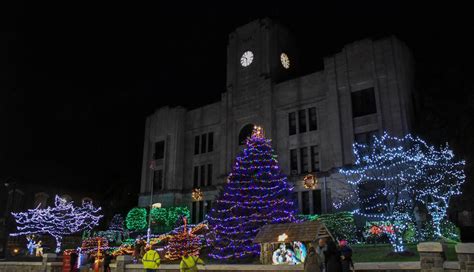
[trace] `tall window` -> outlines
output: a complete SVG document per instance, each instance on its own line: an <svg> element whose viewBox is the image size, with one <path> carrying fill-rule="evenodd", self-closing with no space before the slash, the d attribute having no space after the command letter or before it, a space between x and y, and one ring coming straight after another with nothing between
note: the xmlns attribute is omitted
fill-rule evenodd
<svg viewBox="0 0 474 272"><path fill-rule="evenodd" d="M155 148L154 159L163 159L164 157L164 141L160 141L155 143Z"/></svg>
<svg viewBox="0 0 474 272"><path fill-rule="evenodd" d="M212 164L208 164L207 167L207 186L211 186L212 184Z"/></svg>
<svg viewBox="0 0 474 272"><path fill-rule="evenodd" d="M296 134L296 112L292 112L288 114L289 130L289 135L293 135Z"/></svg>
<svg viewBox="0 0 474 272"><path fill-rule="evenodd" d="M322 203L321 198L321 190L312 190L313 202L313 213L316 214L321 214L322 210L321 203Z"/></svg>
<svg viewBox="0 0 474 272"><path fill-rule="evenodd" d="M197 154L199 154L200 148L199 150L200 144L199 146L200 140L200 136L195 136L194 147L194 152L195 156Z"/></svg>
<svg viewBox="0 0 474 272"><path fill-rule="evenodd" d="M376 130L374 131L372 131L355 134L355 142L361 144L370 144L373 142L374 138L374 137L378 135L378 131Z"/></svg>
<svg viewBox="0 0 474 272"><path fill-rule="evenodd" d="M309 131L312 131L317 130L317 121L316 108L314 107L310 108L309 107L308 113L309 111Z"/></svg>
<svg viewBox="0 0 474 272"><path fill-rule="evenodd" d="M319 172L320 168L319 161L319 149L317 145L313 146L311 146L311 163L312 171L315 172Z"/></svg>
<svg viewBox="0 0 474 272"><path fill-rule="evenodd" d="M208 133L208 152L212 152L213 150L213 132L209 132L211 133Z"/></svg>
<svg viewBox="0 0 474 272"><path fill-rule="evenodd" d="M163 170L161 169L154 171L153 186L153 191L159 191L163 189Z"/></svg>
<svg viewBox="0 0 474 272"><path fill-rule="evenodd" d="M199 208L198 217L198 221L196 222L202 222L204 218L204 207L203 203L205 202L202 201L197 202L199 203L199 207L198 210Z"/></svg>
<svg viewBox="0 0 474 272"><path fill-rule="evenodd" d="M202 136L201 134L201 153L205 153L206 151L206 138L207 134L203 134Z"/></svg>
<svg viewBox="0 0 474 272"><path fill-rule="evenodd" d="M297 174L298 170L297 159L297 151L296 149L292 149L291 151L290 149L290 166L291 174Z"/></svg>
<svg viewBox="0 0 474 272"><path fill-rule="evenodd" d="M302 133L306 132L306 110L300 110L298 111L299 127L299 133Z"/></svg>
<svg viewBox="0 0 474 272"><path fill-rule="evenodd" d="M376 104L374 88L370 88L366 89L354 92L351 93L352 106L353 118L358 117L376 113L377 112L376 108Z"/></svg>
<svg viewBox="0 0 474 272"><path fill-rule="evenodd" d="M193 187L196 188L199 186L199 166L194 166L193 183Z"/></svg>
<svg viewBox="0 0 474 272"><path fill-rule="evenodd" d="M302 213L305 214L310 214L309 195L309 191L303 191L302 194Z"/></svg>
<svg viewBox="0 0 474 272"><path fill-rule="evenodd" d="M205 203L205 214L207 214L211 211L212 207L212 201L210 200L206 200Z"/></svg>
<svg viewBox="0 0 474 272"><path fill-rule="evenodd" d="M301 173L305 173L309 172L308 161L308 151L307 147L303 147L305 148L300 148L300 159L301 169Z"/></svg>
<svg viewBox="0 0 474 272"><path fill-rule="evenodd" d="M205 180L205 165L201 165L200 170L201 171L200 176L200 183L201 187L204 187L206 185Z"/></svg>
<svg viewBox="0 0 474 272"><path fill-rule="evenodd" d="M293 201L294 201L297 208L298 208L298 212L300 208L299 207L299 196L298 198L299 192L293 192L292 195Z"/></svg>
<svg viewBox="0 0 474 272"><path fill-rule="evenodd" d="M191 213L192 223L196 223L197 208L198 202L192 202L192 209Z"/></svg>
<svg viewBox="0 0 474 272"><path fill-rule="evenodd" d="M254 125L252 124L248 124L244 126L239 133L239 145L244 145L247 138L250 137L253 131Z"/></svg>

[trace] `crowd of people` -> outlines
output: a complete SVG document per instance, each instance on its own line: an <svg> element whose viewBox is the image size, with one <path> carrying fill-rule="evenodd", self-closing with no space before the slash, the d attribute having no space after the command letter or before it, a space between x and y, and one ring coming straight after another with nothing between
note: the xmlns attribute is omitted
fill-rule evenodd
<svg viewBox="0 0 474 272"><path fill-rule="evenodd" d="M352 258L352 249L348 246L347 241L344 240L340 241L338 246L333 240L323 238L318 241L318 246L309 248L307 257L306 257L304 265L304 272L346 272L350 271L354 269Z"/></svg>

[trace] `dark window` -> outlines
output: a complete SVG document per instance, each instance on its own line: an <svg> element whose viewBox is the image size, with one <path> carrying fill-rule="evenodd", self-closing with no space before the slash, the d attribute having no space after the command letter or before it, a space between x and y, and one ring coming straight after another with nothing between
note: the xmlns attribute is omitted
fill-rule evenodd
<svg viewBox="0 0 474 272"><path fill-rule="evenodd" d="M208 164L207 167L207 185L210 186L212 185L212 164Z"/></svg>
<svg viewBox="0 0 474 272"><path fill-rule="evenodd" d="M154 158L157 159L163 159L164 157L164 141L160 141L155 143L155 151Z"/></svg>
<svg viewBox="0 0 474 272"><path fill-rule="evenodd" d="M305 173L309 172L308 157L308 151L307 147L303 147L305 148L300 148L300 157L301 169L301 173Z"/></svg>
<svg viewBox="0 0 474 272"><path fill-rule="evenodd" d="M313 201L313 213L316 214L321 214L322 210L321 203L321 190L314 190L312 191Z"/></svg>
<svg viewBox="0 0 474 272"><path fill-rule="evenodd" d="M352 92L351 94L352 106L353 118L358 117L376 113L376 108L375 95L374 88L368 88L370 89L365 89L360 91Z"/></svg>
<svg viewBox="0 0 474 272"><path fill-rule="evenodd" d="M299 201L298 194L299 194L298 192L294 192L293 195L293 199L295 203L296 208L297 206L298 212L300 212L299 207Z"/></svg>
<svg viewBox="0 0 474 272"><path fill-rule="evenodd" d="M206 142L206 138L207 134L203 134L202 136L201 134L201 153L205 153L206 151L206 146L207 148Z"/></svg>
<svg viewBox="0 0 474 272"><path fill-rule="evenodd" d="M296 149L292 149L291 151L290 149L290 165L291 175L296 174L297 174L298 170L297 161L297 151Z"/></svg>
<svg viewBox="0 0 474 272"><path fill-rule="evenodd" d="M252 124L248 124L242 128L239 134L239 145L244 145L246 141L247 138L250 137L253 131L254 125Z"/></svg>
<svg viewBox="0 0 474 272"><path fill-rule="evenodd" d="M294 112L292 112L288 114L289 126L289 135L293 135L296 134L296 113Z"/></svg>
<svg viewBox="0 0 474 272"><path fill-rule="evenodd" d="M196 220L197 214L197 202L192 202L192 212L191 216L192 220L192 223L196 223L198 221Z"/></svg>
<svg viewBox="0 0 474 272"><path fill-rule="evenodd" d="M205 165L202 165L200 168L200 183L201 187L204 187L205 185Z"/></svg>
<svg viewBox="0 0 474 272"><path fill-rule="evenodd" d="M211 200L207 200L205 203L205 214L207 214L211 211L212 207L212 202Z"/></svg>
<svg viewBox="0 0 474 272"><path fill-rule="evenodd" d="M197 166L195 166L194 169L193 183L193 187L196 188L199 186L199 167Z"/></svg>
<svg viewBox="0 0 474 272"><path fill-rule="evenodd" d="M369 145L374 141L374 137L378 135L378 131L371 131L367 132L355 134L355 141L356 143Z"/></svg>
<svg viewBox="0 0 474 272"><path fill-rule="evenodd" d="M199 154L199 144L200 136L195 136L194 151L195 156L197 154Z"/></svg>
<svg viewBox="0 0 474 272"><path fill-rule="evenodd" d="M315 172L319 172L320 168L319 163L319 151L318 146L311 146L311 163L312 171Z"/></svg>
<svg viewBox="0 0 474 272"><path fill-rule="evenodd" d="M213 132L210 132L208 135L208 152L212 152L213 150Z"/></svg>
<svg viewBox="0 0 474 272"><path fill-rule="evenodd" d="M309 109L309 130L312 131L317 130L317 119L316 108L314 107L310 108Z"/></svg>
<svg viewBox="0 0 474 272"><path fill-rule="evenodd" d="M154 171L153 188L154 191L158 191L163 189L163 170L159 169L161 170L158 170Z"/></svg>
<svg viewBox="0 0 474 272"><path fill-rule="evenodd" d="M205 202L202 201L197 202L199 203L199 215L197 223L198 222L202 222L204 218L204 207L203 203Z"/></svg>
<svg viewBox="0 0 474 272"><path fill-rule="evenodd" d="M303 191L302 194L302 213L305 214L310 214L309 196L309 192L307 191Z"/></svg>
<svg viewBox="0 0 474 272"><path fill-rule="evenodd" d="M304 110L300 110L298 111L299 127L299 133L303 133L306 132L306 111Z"/></svg>

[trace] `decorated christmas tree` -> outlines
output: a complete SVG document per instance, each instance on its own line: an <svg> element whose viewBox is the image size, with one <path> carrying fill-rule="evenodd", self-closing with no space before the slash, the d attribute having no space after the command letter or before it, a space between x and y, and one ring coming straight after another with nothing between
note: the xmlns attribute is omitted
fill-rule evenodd
<svg viewBox="0 0 474 272"><path fill-rule="evenodd" d="M193 228L188 228L187 223L187 218L183 217L184 224L181 232L179 232L171 238L168 242L167 252L165 256L168 260L175 260L179 259L186 253L191 256L198 256L201 248L201 241L199 237L192 232Z"/></svg>
<svg viewBox="0 0 474 272"><path fill-rule="evenodd" d="M265 138L261 127L255 127L253 133L247 140L244 149L237 157L235 163L226 183L207 217L210 229L214 237L210 241L212 249L209 257L222 260L233 260L256 257L260 253L258 244L254 244L253 240L261 227L267 224L291 222L295 220L296 206L291 197L292 188L281 171L271 145L271 140Z"/></svg>

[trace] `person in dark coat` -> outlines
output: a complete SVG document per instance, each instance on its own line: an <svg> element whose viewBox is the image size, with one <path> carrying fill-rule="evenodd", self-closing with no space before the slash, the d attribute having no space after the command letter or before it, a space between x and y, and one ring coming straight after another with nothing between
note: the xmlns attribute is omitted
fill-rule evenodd
<svg viewBox="0 0 474 272"><path fill-rule="evenodd" d="M335 242L331 240L330 239L327 243L327 249L325 252L325 260L326 272L342 272L341 253L337 246Z"/></svg>
<svg viewBox="0 0 474 272"><path fill-rule="evenodd" d="M74 250L70 255L70 272L74 272L77 271L77 265L78 255Z"/></svg>
<svg viewBox="0 0 474 272"><path fill-rule="evenodd" d="M347 241L343 240L342 239L339 243L339 245L341 252L342 271L344 272L348 272L352 269L351 268L353 269L354 267L352 259L352 249L347 245Z"/></svg>
<svg viewBox="0 0 474 272"><path fill-rule="evenodd" d="M111 255L106 252L104 258L103 267L104 265L104 272L108 272L112 271L110 269L111 258L112 259Z"/></svg>
<svg viewBox="0 0 474 272"><path fill-rule="evenodd" d="M308 251L308 254L305 259L304 264L304 272L321 272L320 265L320 261L319 256L318 256L314 247L310 247Z"/></svg>
<svg viewBox="0 0 474 272"><path fill-rule="evenodd" d="M323 238L319 239L317 248L315 250L319 259L320 267L320 271L325 272L325 252L327 249L327 240L326 238Z"/></svg>

